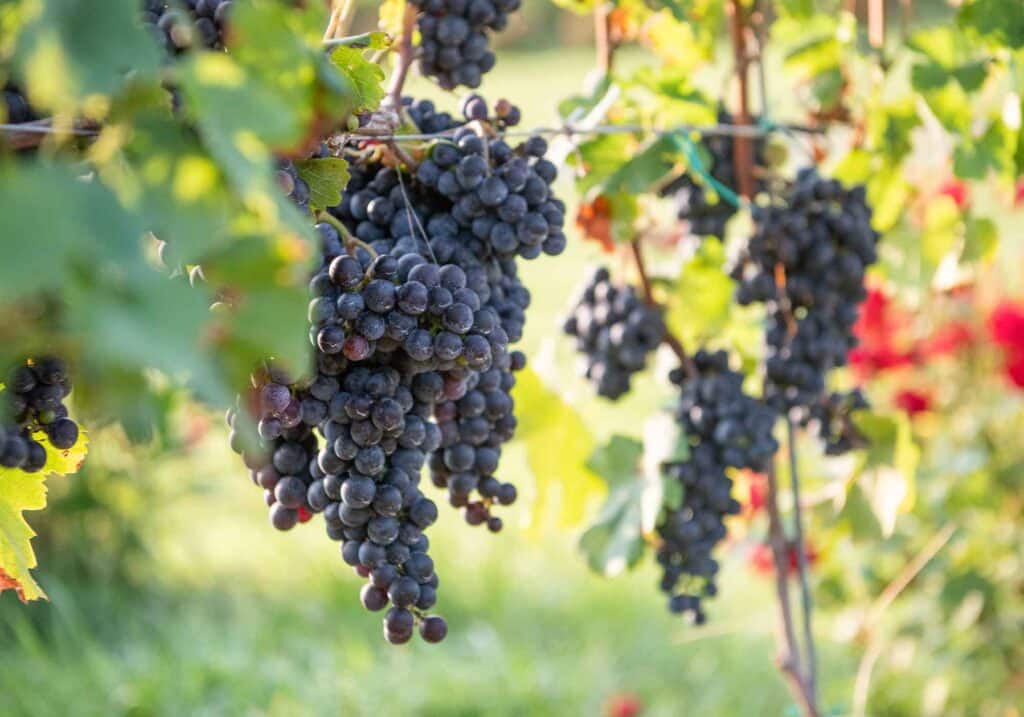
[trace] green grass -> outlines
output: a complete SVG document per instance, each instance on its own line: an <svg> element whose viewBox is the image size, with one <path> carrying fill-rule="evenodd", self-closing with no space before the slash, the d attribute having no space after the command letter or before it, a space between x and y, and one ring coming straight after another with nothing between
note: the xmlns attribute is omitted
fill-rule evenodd
<svg viewBox="0 0 1024 717"><path fill-rule="evenodd" d="M0 715L430 715L443 716L598 715L605 697L621 690L638 694L649 716L712 715L784 715L791 701L774 667L773 605L766 582L752 578L738 559L727 562L721 598L711 608L711 625L697 631L667 614L652 567L610 580L589 573L574 546L579 527L525 528L532 482L519 447L510 450L504 474L522 485L527 498L509 514L507 530L497 537L466 526L442 505L445 521L430 533L442 581L438 611L447 617L452 631L444 645L391 647L381 637L380 619L358 606L359 579L342 563L317 523L283 536L269 529L261 502L218 428L185 457L135 465L139 480L152 482L159 498L139 507L149 557L140 572L142 588L102 581L70 580L43 570L40 578L52 601L23 607L8 593L0 597ZM594 434L638 433L641 422L662 399L665 387L652 378L615 406L596 400L574 373L570 347L558 339L557 321L581 279L583 267L600 259L596 250L573 234L570 249L561 257L534 262L523 271L535 299L523 345L536 369L575 403ZM506 53L482 90L488 97L508 96L522 106L525 125L548 125L556 119L553 101L581 87L592 62L588 49L526 54ZM829 704L844 702L850 668L845 655L824 642ZM81 552L103 559L102 545L82 545ZM422 95L429 85L416 78L409 89ZM58 564L58 556L40 554L41 564ZM625 56L625 63L642 62L641 55Z"/></svg>

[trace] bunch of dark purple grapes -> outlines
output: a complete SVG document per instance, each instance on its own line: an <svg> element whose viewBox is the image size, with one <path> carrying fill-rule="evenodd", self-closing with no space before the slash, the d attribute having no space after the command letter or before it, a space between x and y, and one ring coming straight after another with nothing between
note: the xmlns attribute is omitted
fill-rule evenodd
<svg viewBox="0 0 1024 717"><path fill-rule="evenodd" d="M508 22L508 15L520 8L521 0L411 0L420 11L418 26L422 38L419 50L420 68L424 75L434 78L443 89L451 90L460 85L472 88L478 87L484 74L493 68L496 59L489 47L489 32L503 30Z"/></svg>
<svg viewBox="0 0 1024 717"><path fill-rule="evenodd" d="M79 425L69 417L64 401L71 392L71 382L66 364L62 359L54 357L42 357L24 362L11 372L0 395L0 445L0 467L32 472L39 471L46 467L47 457L45 447L34 437L40 432L44 433L51 445L58 450L69 450L79 441Z"/></svg>
<svg viewBox="0 0 1024 717"><path fill-rule="evenodd" d="M544 145L532 140L514 149L495 137L473 101L467 104L465 125L425 104L406 101L407 112L421 123L433 118L432 130L453 132L450 140L438 141L414 173L406 167L381 164L369 143L365 159L352 162L350 182L340 201L316 227L321 243L321 264L310 280L309 335L314 351L314 370L306 378L294 379L272 365L254 377L252 394L241 405L258 423L250 441L241 413L231 414L233 447L242 454L255 482L264 488L274 526L287 530L319 513L324 516L328 537L341 543L342 558L370 581L361 593L364 606L372 611L389 607L384 634L394 644L408 641L417 622L423 639L438 642L448 631L443 619L427 613L435 602L438 583L424 530L438 518L437 506L420 491L421 473L429 461L433 483L448 490L450 503L463 509L466 521L500 531L502 524L491 508L515 501L516 488L495 478L501 446L515 430L511 389L526 357L509 347L522 336L529 293L518 278L516 259L564 249L563 205L550 194L555 168L542 158ZM286 164L278 174L283 190L301 206L309 199L297 176ZM485 221L507 227L495 243L482 228ZM505 192L487 180L500 174ZM504 122L518 114L502 106Z"/></svg>
<svg viewBox="0 0 1024 717"><path fill-rule="evenodd" d="M661 309L644 301L632 286L615 286L607 268L600 267L591 276L580 295L573 310L563 324L563 332L576 339L576 348L580 355L584 376L593 383L598 394L614 400L629 391L632 375L645 367L648 355L658 347L665 335L665 326Z"/></svg>
<svg viewBox="0 0 1024 717"><path fill-rule="evenodd" d="M185 52L197 46L215 50L222 50L225 45L225 38L233 5L233 0L185 0L182 8L164 0L144 0L142 18L144 24L152 28L167 52L172 55Z"/></svg>
<svg viewBox="0 0 1024 717"><path fill-rule="evenodd" d="M848 351L857 344L852 329L865 296L864 280L867 267L877 260L878 233L872 228L872 216L863 185L845 189L838 181L821 177L813 168L800 171L790 191L779 202L754 209L755 231L732 275L740 282L736 294L739 304L763 303L768 311L766 378L766 399L779 410L792 410L797 421L807 422L811 408L825 401L826 377L830 370L846 364Z"/></svg>
<svg viewBox="0 0 1024 717"><path fill-rule="evenodd" d="M726 474L727 468L765 469L779 447L772 433L777 414L761 402L743 393L743 374L730 369L728 356L724 351L712 352L700 350L692 358L692 374L676 368L670 378L681 387L675 417L687 439L690 455L684 460L668 462L662 467L666 477L682 484L682 505L667 509L656 527L660 542L656 557L663 570L660 588L669 595L669 608L673 613L688 614L700 625L706 618L701 603L702 598L717 595L715 579L720 566L713 556L714 547L726 536L725 517L739 513L740 505L732 496L733 481Z"/></svg>

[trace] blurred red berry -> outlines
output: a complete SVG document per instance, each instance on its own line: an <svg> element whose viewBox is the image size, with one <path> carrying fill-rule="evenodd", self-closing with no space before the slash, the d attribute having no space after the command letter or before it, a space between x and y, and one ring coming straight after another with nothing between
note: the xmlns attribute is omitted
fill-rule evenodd
<svg viewBox="0 0 1024 717"><path fill-rule="evenodd" d="M902 329L910 322L907 314L896 306L890 297L880 288L870 288L861 309L859 318L852 330L860 343L848 353L848 362L862 381L883 371L915 364L917 356L913 346L900 346L899 339Z"/></svg>
<svg viewBox="0 0 1024 717"><path fill-rule="evenodd" d="M959 210L963 211L969 204L969 190L966 183L956 178L949 178L941 185L937 191L937 195L950 197L954 202Z"/></svg>
<svg viewBox="0 0 1024 717"><path fill-rule="evenodd" d="M1019 206L1024 203L1024 179L1019 179L1015 187L1014 206Z"/></svg>
<svg viewBox="0 0 1024 717"><path fill-rule="evenodd" d="M765 543L757 543L751 550L748 556L749 565L757 573L765 576L774 574L774 559L772 547ZM797 573L799 556L796 547L791 545L787 552L787 574L792 577ZM805 556L809 568L815 565L819 558L819 553L812 544L806 543Z"/></svg>
<svg viewBox="0 0 1024 717"><path fill-rule="evenodd" d="M1013 355L1008 356L1004 367L1004 371L1006 375L1014 385L1020 388L1024 388L1024 351Z"/></svg>
<svg viewBox="0 0 1024 717"><path fill-rule="evenodd" d="M922 349L923 354L930 357L953 354L971 346L975 341L974 329L971 324L965 321L952 321L938 328L927 340Z"/></svg>
<svg viewBox="0 0 1024 717"><path fill-rule="evenodd" d="M900 391L894 396L893 401L894 405L907 413L911 417L923 412L930 410L932 403L931 396L923 392L910 389L905 389Z"/></svg>
<svg viewBox="0 0 1024 717"><path fill-rule="evenodd" d="M604 714L608 717L636 717L643 712L643 705L638 696L634 694L625 692L611 695L606 700L604 706Z"/></svg>
<svg viewBox="0 0 1024 717"><path fill-rule="evenodd" d="M767 477L760 473L748 472L749 488L749 501L748 505L751 512L755 513L764 509L767 501Z"/></svg>
<svg viewBox="0 0 1024 717"><path fill-rule="evenodd" d="M1010 302L1003 302L995 307L989 318L988 327L993 340L999 345L1009 350L1024 351L1024 307Z"/></svg>
<svg viewBox="0 0 1024 717"><path fill-rule="evenodd" d="M297 508L298 520L299 523L305 523L312 519L313 513L303 506L300 506Z"/></svg>

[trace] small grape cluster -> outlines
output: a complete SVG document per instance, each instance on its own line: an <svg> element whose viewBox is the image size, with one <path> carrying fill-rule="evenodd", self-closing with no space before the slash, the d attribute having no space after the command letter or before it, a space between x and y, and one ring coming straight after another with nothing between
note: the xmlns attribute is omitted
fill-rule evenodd
<svg viewBox="0 0 1024 717"><path fill-rule="evenodd" d="M776 413L764 404L743 392L743 374L730 369L727 353L701 350L692 357L692 373L688 374L681 369L674 370L670 378L680 386L680 400L674 416L688 439L689 455L685 460L668 462L663 467L666 477L682 484L682 505L667 510L656 528L661 541L655 557L663 570L660 588L669 595L669 608L673 613L688 614L700 625L706 618L701 602L703 596L713 596L718 592L715 580L719 565L712 555L714 548L726 535L725 516L739 513L740 505L731 495L733 482L726 472L728 468L764 469L779 446L772 434Z"/></svg>
<svg viewBox="0 0 1024 717"><path fill-rule="evenodd" d="M278 163L276 177L277 183L283 194L301 210L309 210L310 189L307 182L300 177L293 161L283 160Z"/></svg>
<svg viewBox="0 0 1024 717"><path fill-rule="evenodd" d="M418 27L422 38L420 48L420 66L422 74L434 78L442 89L450 90L460 85L472 88L479 87L483 75L494 67L496 59L489 46L488 32L504 30L508 22L508 15L520 8L521 0L411 0L419 10Z"/></svg>
<svg viewBox="0 0 1024 717"><path fill-rule="evenodd" d="M797 418L805 422L808 409L823 399L827 371L846 363L847 352L857 343L852 328L857 319L859 305L865 298L864 278L866 268L877 260L878 234L873 228L863 185L845 189L838 181L823 178L813 169L802 169L784 202L754 209L755 231L732 275L740 282L736 294L739 304L764 303L768 311L766 379L766 399L779 410L797 409Z"/></svg>
<svg viewBox="0 0 1024 717"><path fill-rule="evenodd" d="M613 400L628 392L632 375L645 367L648 355L658 347L665 335L665 327L661 308L644 301L632 286L617 287L612 281L608 269L600 266L591 276L580 295L573 310L563 323L563 332L576 339L576 349L580 353L584 376L594 384L598 394Z"/></svg>
<svg viewBox="0 0 1024 717"><path fill-rule="evenodd" d="M185 0L183 9L179 9L176 5L165 0L144 0L142 18L144 24L152 28L167 52L172 55L188 51L197 45L210 49L222 50L233 5L233 0Z"/></svg>
<svg viewBox="0 0 1024 717"><path fill-rule="evenodd" d="M499 100L491 110L483 97L475 93L470 93L463 98L460 104L460 110L466 122L479 121L501 130L517 126L521 120L520 109L506 100ZM407 96L402 98L403 107L421 132L429 134L438 134L450 132L464 125L457 118L445 111L438 111L432 101L424 99L416 100Z"/></svg>
<svg viewBox="0 0 1024 717"><path fill-rule="evenodd" d="M736 213L737 208L717 194L714 188L688 171L666 184L660 191L661 196L673 196L676 205L678 218L688 222L691 234L702 237L709 236L720 238L724 236L727 223ZM734 163L735 137L720 134L706 137L699 143L707 155L706 170L711 177L726 187L733 188L739 186ZM755 166L765 164L765 142L763 138L752 139ZM719 109L717 121L720 125L734 125L734 117L723 109Z"/></svg>
<svg viewBox="0 0 1024 717"><path fill-rule="evenodd" d="M815 428L818 436L823 442L826 454L832 456L842 455L864 445L866 440L850 417L856 412L868 409L870 405L860 388L845 392L833 392L826 396L818 403L810 407L805 422Z"/></svg>
<svg viewBox="0 0 1024 717"><path fill-rule="evenodd" d="M72 388L67 366L62 359L50 356L26 361L13 370L7 379L3 393L5 399L4 416L0 420L0 467L32 472L40 471L46 466L47 458L45 447L34 436L41 431L53 447L60 450L70 449L79 441L79 425L68 416L68 410L64 403Z"/></svg>
<svg viewBox="0 0 1024 717"><path fill-rule="evenodd" d="M39 120L39 116L29 103L22 89L17 85L11 82L6 82L3 87L4 113L3 117L6 123L19 124Z"/></svg>

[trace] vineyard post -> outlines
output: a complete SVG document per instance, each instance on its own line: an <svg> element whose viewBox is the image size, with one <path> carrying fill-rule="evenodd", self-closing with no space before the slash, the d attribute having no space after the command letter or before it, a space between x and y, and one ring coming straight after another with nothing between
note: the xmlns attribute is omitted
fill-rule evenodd
<svg viewBox="0 0 1024 717"><path fill-rule="evenodd" d="M773 462L767 472L767 509L769 521L769 538L773 557L780 624L780 652L778 663L793 695L798 701L805 717L819 717L816 690L816 655L811 627L812 621L810 593L807 581L807 568L803 544L795 443L792 422L787 418L787 451L791 460L790 478L796 507L794 511L798 577L801 588L802 619L805 644L802 655L798 643L789 591L789 552L792 546L787 537L780 510L778 476ZM747 26L749 18L741 0L731 0L728 7L737 93L735 119L737 126L751 125L749 71L751 56L747 43ZM740 196L749 201L755 197L755 176L753 142L748 136L738 135L734 138L734 162ZM758 62L764 62L764 46L758 48Z"/></svg>

